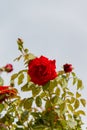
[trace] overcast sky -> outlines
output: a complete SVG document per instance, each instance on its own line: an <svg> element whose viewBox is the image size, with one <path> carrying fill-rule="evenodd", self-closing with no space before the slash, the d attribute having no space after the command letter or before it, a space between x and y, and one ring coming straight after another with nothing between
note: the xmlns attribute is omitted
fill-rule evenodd
<svg viewBox="0 0 87 130"><path fill-rule="evenodd" d="M87 53L87 0L0 0L0 66L4 65L8 63L12 63L15 65L15 67L14 71L20 70L20 69L24 66L18 63L14 63L13 62L13 59L19 55L19 53L17 50L17 46L16 42L18 37L22 38L23 39L25 43L25 47L26 47L37 56L44 55L50 58L55 59L56 59L57 68L60 69L62 65L66 63L70 63L74 65L75 71L79 77L83 80L85 88L84 87L83 93L83 97L87 99L87 68L87 57L86 59ZM4 75L6 79L7 79L7 75Z"/></svg>

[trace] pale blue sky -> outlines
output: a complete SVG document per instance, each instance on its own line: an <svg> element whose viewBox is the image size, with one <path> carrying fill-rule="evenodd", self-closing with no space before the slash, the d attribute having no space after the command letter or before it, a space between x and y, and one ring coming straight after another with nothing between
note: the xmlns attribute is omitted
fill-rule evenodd
<svg viewBox="0 0 87 130"><path fill-rule="evenodd" d="M70 63L74 65L75 71L82 80L83 80L85 88L82 93L83 93L83 95L87 100L87 94L86 96L87 90L87 61L86 57L87 53L87 0L34 0L0 0L0 66L4 65L7 63L13 63L13 59L18 56L19 52L17 50L17 46L16 42L18 37L23 38L26 47L37 56L44 55L50 58L56 59L57 63L57 68L60 69L62 65L66 63ZM24 66L18 63L14 63L15 67L14 71L20 70ZM7 75L4 75L6 79L7 81Z"/></svg>

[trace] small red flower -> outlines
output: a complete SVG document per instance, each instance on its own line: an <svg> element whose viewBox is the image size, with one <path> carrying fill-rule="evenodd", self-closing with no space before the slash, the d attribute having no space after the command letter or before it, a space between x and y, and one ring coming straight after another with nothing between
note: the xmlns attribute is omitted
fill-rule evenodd
<svg viewBox="0 0 87 130"><path fill-rule="evenodd" d="M10 97L13 97L17 95L17 90L15 88L8 86L0 86L0 102L1 102Z"/></svg>
<svg viewBox="0 0 87 130"><path fill-rule="evenodd" d="M50 60L47 58L43 56L38 57L40 58L36 58L30 61L28 67L28 73L30 76L31 77L31 81L35 83L36 84L41 85L45 85L48 81L53 80L56 76L57 78L57 73L55 69L56 69L55 62L55 60Z"/></svg>
<svg viewBox="0 0 87 130"><path fill-rule="evenodd" d="M12 64L7 64L4 68L7 73L8 71L8 73L12 71L13 71L13 67Z"/></svg>
<svg viewBox="0 0 87 130"><path fill-rule="evenodd" d="M72 72L73 68L72 64L66 64L68 63L64 64L63 66L65 73L69 73Z"/></svg>

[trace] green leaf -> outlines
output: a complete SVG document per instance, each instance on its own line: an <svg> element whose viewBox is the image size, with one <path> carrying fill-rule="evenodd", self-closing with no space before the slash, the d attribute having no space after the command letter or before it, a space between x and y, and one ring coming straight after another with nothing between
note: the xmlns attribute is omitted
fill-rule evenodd
<svg viewBox="0 0 87 130"><path fill-rule="evenodd" d="M29 111L27 111L25 110L21 115L21 121L23 122L28 120Z"/></svg>
<svg viewBox="0 0 87 130"><path fill-rule="evenodd" d="M16 124L20 126L22 125L22 121L17 121Z"/></svg>
<svg viewBox="0 0 87 130"><path fill-rule="evenodd" d="M4 105L2 104L0 104L0 111L1 113L4 109Z"/></svg>
<svg viewBox="0 0 87 130"><path fill-rule="evenodd" d="M3 86L4 85L4 81L2 77L0 75L0 86Z"/></svg>
<svg viewBox="0 0 87 130"><path fill-rule="evenodd" d="M73 77L73 85L75 85L78 80L76 76L74 79Z"/></svg>
<svg viewBox="0 0 87 130"><path fill-rule="evenodd" d="M85 112L83 110L79 110L74 113L76 116L82 115L85 115Z"/></svg>
<svg viewBox="0 0 87 130"><path fill-rule="evenodd" d="M66 103L71 103L70 99L66 99L66 101L65 99Z"/></svg>
<svg viewBox="0 0 87 130"><path fill-rule="evenodd" d="M60 97L56 96L54 96L51 100L53 104L57 105L61 105L63 102L63 101Z"/></svg>
<svg viewBox="0 0 87 130"><path fill-rule="evenodd" d="M31 78L27 73L27 82L30 82Z"/></svg>
<svg viewBox="0 0 87 130"><path fill-rule="evenodd" d="M78 79L77 87L77 91L78 89L82 89L83 87L83 85L82 80Z"/></svg>
<svg viewBox="0 0 87 130"><path fill-rule="evenodd" d="M23 52L28 53L29 50L27 48L23 50L25 51Z"/></svg>
<svg viewBox="0 0 87 130"><path fill-rule="evenodd" d="M55 92L57 96L60 96L60 89L61 88L57 87Z"/></svg>
<svg viewBox="0 0 87 130"><path fill-rule="evenodd" d="M84 99L80 99L81 103L85 108L86 105L86 100Z"/></svg>
<svg viewBox="0 0 87 130"><path fill-rule="evenodd" d="M34 86L35 85L31 83L33 82L28 82L30 83L26 83L23 87L22 85L21 90L25 92L28 91L32 91L32 89Z"/></svg>
<svg viewBox="0 0 87 130"><path fill-rule="evenodd" d="M41 98L44 98L46 95L46 93L42 92L40 95Z"/></svg>
<svg viewBox="0 0 87 130"><path fill-rule="evenodd" d="M55 88L57 85L57 81L55 80L51 80L48 88L50 93L53 93Z"/></svg>
<svg viewBox="0 0 87 130"><path fill-rule="evenodd" d="M52 107L51 103L48 99L45 104L45 108L48 109Z"/></svg>
<svg viewBox="0 0 87 130"><path fill-rule="evenodd" d="M26 92L27 91L31 90L28 83L25 84L25 85L21 87L21 90Z"/></svg>
<svg viewBox="0 0 87 130"><path fill-rule="evenodd" d="M27 60L29 63L29 54L25 54L24 57L24 61L26 64ZM28 63L27 62L27 64L28 64Z"/></svg>
<svg viewBox="0 0 87 130"><path fill-rule="evenodd" d="M33 100L34 100L32 96L31 98L27 98L24 103L24 108L26 109L30 109L32 106Z"/></svg>
<svg viewBox="0 0 87 130"><path fill-rule="evenodd" d="M17 78L18 74L16 73L11 76L11 80L13 80Z"/></svg>
<svg viewBox="0 0 87 130"><path fill-rule="evenodd" d="M66 107L66 103L65 102L61 104L60 107L60 114L65 114L66 110L67 110Z"/></svg>
<svg viewBox="0 0 87 130"><path fill-rule="evenodd" d="M9 114L7 112L3 118L3 123L5 120L7 124L10 125L14 122L14 116L13 118L12 114Z"/></svg>
<svg viewBox="0 0 87 130"><path fill-rule="evenodd" d="M41 87L36 86L32 86L32 93L34 97L38 95L39 93L40 95Z"/></svg>
<svg viewBox="0 0 87 130"><path fill-rule="evenodd" d="M36 56L33 55L35 54L29 53L29 60L33 60Z"/></svg>
<svg viewBox="0 0 87 130"><path fill-rule="evenodd" d="M75 102L76 99L73 97L71 97L71 101L70 102L71 104Z"/></svg>
<svg viewBox="0 0 87 130"><path fill-rule="evenodd" d="M48 89L50 85L50 81L48 82L44 85L42 86L43 90L44 92L44 90L48 90Z"/></svg>
<svg viewBox="0 0 87 130"><path fill-rule="evenodd" d="M73 77L77 77L76 76L75 72L73 72L71 73Z"/></svg>
<svg viewBox="0 0 87 130"><path fill-rule="evenodd" d="M61 129L59 127L58 125L58 127L59 129L56 130L58 130L63 130L67 128L67 121L62 119L61 122Z"/></svg>
<svg viewBox="0 0 87 130"><path fill-rule="evenodd" d="M22 39L18 38L17 42L18 46L18 51L19 49L22 53L23 46L23 42Z"/></svg>
<svg viewBox="0 0 87 130"><path fill-rule="evenodd" d="M23 70L21 70L18 72L18 76L19 75L24 72L27 73L27 69Z"/></svg>
<svg viewBox="0 0 87 130"><path fill-rule="evenodd" d="M60 105L64 103L64 102L59 96L58 99L57 104Z"/></svg>
<svg viewBox="0 0 87 130"><path fill-rule="evenodd" d="M71 119L72 119L72 114L68 114L68 118Z"/></svg>
<svg viewBox="0 0 87 130"><path fill-rule="evenodd" d="M18 127L14 130L25 130L22 128Z"/></svg>
<svg viewBox="0 0 87 130"><path fill-rule="evenodd" d="M23 83L24 75L25 74L21 73L18 78L18 85L22 84Z"/></svg>
<svg viewBox="0 0 87 130"><path fill-rule="evenodd" d="M51 100L53 104L58 104L58 101L59 97L58 96L54 96Z"/></svg>
<svg viewBox="0 0 87 130"><path fill-rule="evenodd" d="M72 92L68 91L67 94L71 96L75 96L74 95Z"/></svg>
<svg viewBox="0 0 87 130"><path fill-rule="evenodd" d="M66 88L68 84L67 80L66 80L65 76L61 76L64 78L61 79L60 84L62 88Z"/></svg>
<svg viewBox="0 0 87 130"><path fill-rule="evenodd" d="M36 100L36 103L37 107L41 107L42 103L42 101L40 97L41 96L37 96L35 102Z"/></svg>
<svg viewBox="0 0 87 130"><path fill-rule="evenodd" d="M77 109L80 105L79 101L80 100L76 99L74 105L75 109Z"/></svg>

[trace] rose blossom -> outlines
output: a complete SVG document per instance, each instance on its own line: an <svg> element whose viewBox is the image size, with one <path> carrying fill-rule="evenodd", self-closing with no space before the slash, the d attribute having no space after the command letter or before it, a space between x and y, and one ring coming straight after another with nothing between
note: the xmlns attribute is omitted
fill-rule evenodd
<svg viewBox="0 0 87 130"><path fill-rule="evenodd" d="M10 72L13 71L13 67L12 64L7 64L4 68L6 72Z"/></svg>
<svg viewBox="0 0 87 130"><path fill-rule="evenodd" d="M72 72L73 68L72 64L66 64L68 63L64 64L63 66L65 73L67 73Z"/></svg>
<svg viewBox="0 0 87 130"><path fill-rule="evenodd" d="M12 97L17 95L17 90L15 88L8 86L0 86L0 102L5 100L6 99L10 97Z"/></svg>
<svg viewBox="0 0 87 130"><path fill-rule="evenodd" d="M36 58L30 61L28 65L28 74L30 75L31 79L31 81L35 83L36 84L41 85L45 85L49 80L53 80L57 75L57 72L55 71L56 67L55 64L55 60L50 60L47 58L43 56L38 57L40 58Z"/></svg>

